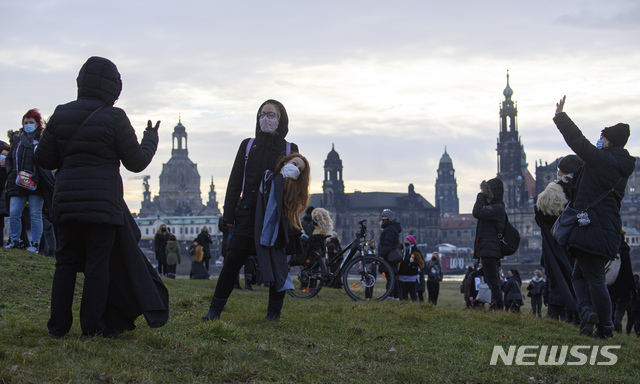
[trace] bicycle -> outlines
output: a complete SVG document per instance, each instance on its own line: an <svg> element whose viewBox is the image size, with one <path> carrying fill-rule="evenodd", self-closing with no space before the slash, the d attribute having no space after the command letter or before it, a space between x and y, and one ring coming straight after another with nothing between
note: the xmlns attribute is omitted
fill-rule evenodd
<svg viewBox="0 0 640 384"><path fill-rule="evenodd" d="M366 219L359 222L360 230L353 241L339 253L325 262L324 252L317 250L310 249L308 256L303 265L300 266L297 276L292 276L295 289L287 291L291 296L297 298L309 299L317 296L324 285L337 285L341 284L348 296L357 301L380 301L386 299L394 289L396 279L393 270L387 261L375 255L365 255L363 251L363 244L366 237L367 229L365 225ZM334 273L330 271L333 266L338 266Z"/></svg>

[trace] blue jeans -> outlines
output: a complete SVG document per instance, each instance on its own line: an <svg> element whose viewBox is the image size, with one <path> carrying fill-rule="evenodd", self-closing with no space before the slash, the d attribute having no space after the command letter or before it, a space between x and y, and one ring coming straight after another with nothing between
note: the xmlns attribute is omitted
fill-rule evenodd
<svg viewBox="0 0 640 384"><path fill-rule="evenodd" d="M570 250L576 257L576 263L574 267L572 278L572 282L578 303L578 309L581 315L587 310L594 311L598 316L600 326L612 326L612 305L610 297L605 281L605 266L607 261L604 257L595 255L574 248Z"/></svg>
<svg viewBox="0 0 640 384"><path fill-rule="evenodd" d="M10 198L10 239L12 242L16 242L20 241L20 235L22 230L21 223L21 218L26 202L29 201L29 208L31 224L31 236L32 242L39 244L42 234L43 227L42 224L42 209L44 201L42 196L34 194L23 196L14 196Z"/></svg>

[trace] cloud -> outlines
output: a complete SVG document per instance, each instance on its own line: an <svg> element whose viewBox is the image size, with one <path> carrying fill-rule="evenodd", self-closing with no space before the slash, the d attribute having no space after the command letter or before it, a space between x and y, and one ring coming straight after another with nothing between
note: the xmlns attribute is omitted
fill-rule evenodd
<svg viewBox="0 0 640 384"><path fill-rule="evenodd" d="M633 1L543 1L508 5L499 0L438 3L419 1L339 1L309 2L274 0L269 2L173 1L135 2L115 0L109 4L78 1L3 2L0 6L0 58L0 124L13 129L28 108L37 107L48 117L56 106L76 97L75 78L82 63L92 54L111 58L121 71L124 85L118 105L126 111L140 136L148 119L162 120L159 150L145 174L151 175L151 189L156 195L160 171L171 155L171 134L180 117L188 132L190 158L199 166L204 201L213 175L220 202L239 142L254 133L256 109L267 98L276 98L285 104L291 118L289 140L294 141L311 161L314 193L321 190L324 160L333 142L343 161L346 189L405 191L409 182L432 203L437 166L446 145L456 170L462 211L469 211L480 181L495 176L499 110L508 68L518 110L518 127L532 174L537 161L550 162L569 151L551 120L557 100L567 94L567 111L589 138L594 138L604 126L624 121L636 128L640 122L639 55L637 51L639 6ZM125 181L126 199L135 212L142 198L140 180ZM628 147L632 154L640 154L638 141L630 140ZM25 28L23 16L28 14L35 28ZM134 176L123 170L124 178Z"/></svg>

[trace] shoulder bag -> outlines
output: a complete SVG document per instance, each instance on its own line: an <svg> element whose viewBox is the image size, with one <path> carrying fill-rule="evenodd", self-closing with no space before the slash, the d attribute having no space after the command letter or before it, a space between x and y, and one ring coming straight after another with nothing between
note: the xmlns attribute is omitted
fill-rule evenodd
<svg viewBox="0 0 640 384"><path fill-rule="evenodd" d="M581 226L587 226L590 222L587 211L590 208L604 199L609 193L613 192L616 186L622 181L623 177L621 177L612 188L604 193L587 206L584 210L579 210L571 206L571 203L569 203L551 228L551 232L553 236L560 245L565 246L567 245L571 232L576 225Z"/></svg>
<svg viewBox="0 0 640 384"><path fill-rule="evenodd" d="M611 286L617 279L619 274L621 263L621 259L619 254L612 260L608 261L605 267L605 282L607 286Z"/></svg>

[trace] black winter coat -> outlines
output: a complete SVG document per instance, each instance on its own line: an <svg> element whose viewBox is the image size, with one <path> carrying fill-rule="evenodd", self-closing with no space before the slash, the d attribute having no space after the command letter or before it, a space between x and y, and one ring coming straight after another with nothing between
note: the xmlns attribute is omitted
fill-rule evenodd
<svg viewBox="0 0 640 384"><path fill-rule="evenodd" d="M39 168L35 161L35 150L41 137L42 130L37 130L30 135L26 134L23 130L20 130L20 134L14 141L8 154L5 161L5 166L7 174L6 192L8 197L35 195L43 195L44 185L41 179L40 174L44 172L50 173L50 171ZM36 189L32 191L18 186L15 182L18 172L23 170L32 173L32 178L36 183Z"/></svg>
<svg viewBox="0 0 640 384"><path fill-rule="evenodd" d="M543 292L545 283L546 282L542 279L538 281L531 280L528 286L527 285L527 289L531 294L533 296L541 296Z"/></svg>
<svg viewBox="0 0 640 384"><path fill-rule="evenodd" d="M154 249L156 257L157 262L163 264L167 264L166 248L170 235L168 232L164 234L160 233L156 233L154 240Z"/></svg>
<svg viewBox="0 0 640 384"><path fill-rule="evenodd" d="M605 150L599 150L587 140L580 130L568 116L565 112L556 115L553 120L570 148L585 162L576 182L576 199L570 204L577 209L583 209L616 184L614 192L610 193L600 202L588 210L590 224L586 226L576 226L571 232L568 243L569 248L576 248L588 253L601 256L612 260L619 251L622 225L620 214L620 207L621 201L624 196L627 180L634 170L636 160L623 147L611 147ZM622 180L616 185L620 177Z"/></svg>
<svg viewBox="0 0 640 384"><path fill-rule="evenodd" d="M380 235L380 239L378 249L378 256L386 260L387 257L390 251L395 248L400 249L400 241L399 236L402 231L400 223L394 220L387 220L382 225L382 231Z"/></svg>
<svg viewBox="0 0 640 384"><path fill-rule="evenodd" d="M211 259L211 251L210 247L213 242L211 236L208 231L201 231L198 235L195 240L198 244L202 246L203 250L203 260L207 260Z"/></svg>
<svg viewBox="0 0 640 384"><path fill-rule="evenodd" d="M251 148L245 165L246 148L250 139L243 140L238 150L228 182L225 198L223 219L225 223L234 224L233 235L238 236L253 238L254 234L255 211L260 183L266 170L274 171L279 158L286 154L286 143L285 138L288 132L288 115L283 105L276 100L268 100L258 108L258 114L265 103L276 105L280 113L279 125L275 135L265 133L260 130L259 118L256 116L256 136ZM291 142L291 153L298 153L298 146Z"/></svg>
<svg viewBox="0 0 640 384"><path fill-rule="evenodd" d="M507 279L502 285L502 289L504 293L504 299L507 303L512 300L517 300L519 304L522 304L522 295L520 289L520 283L516 276L512 276L507 278Z"/></svg>
<svg viewBox="0 0 640 384"><path fill-rule="evenodd" d="M158 142L157 130L145 130L143 140L139 145L135 132L124 110L112 106L120 94L122 84L118 70L112 62L104 58L92 57L83 65L77 78L78 100L57 107L50 119L36 150L36 161L43 168L52 170L58 169L54 193L53 212L57 223L85 222L98 224L123 225L123 187L120 172L120 162L131 172L140 172L146 168L154 156ZM71 142L71 138L82 122L98 107L104 107L91 118Z"/></svg>
<svg viewBox="0 0 640 384"><path fill-rule="evenodd" d="M487 204L484 193L478 193L472 212L473 216L478 219L476 231L476 237L474 247L474 258L480 258L485 257L502 259L501 244L497 233L501 233L505 225L505 206L502 200L503 196L503 191L502 184L492 183L493 178L490 182L491 191L493 192L493 202Z"/></svg>
<svg viewBox="0 0 640 384"><path fill-rule="evenodd" d="M556 205L561 206L564 201L569 198L570 185L561 181L556 183L562 187L562 192L550 185L539 195L534 208L536 222L540 228L542 243L541 266L545 269L545 273L547 277L545 284L546 291L543 295L548 303L554 305L562 305L571 311L577 311L577 303L571 280L573 271L573 261L570 259L566 247L560 246L551 233L551 229L558 216L546 212L553 212ZM542 199L543 195L548 198Z"/></svg>
<svg viewBox="0 0 640 384"><path fill-rule="evenodd" d="M398 269L398 275L409 276L414 276L418 275L419 271L420 265L424 266L425 265L423 256L415 245L410 246L408 249L405 245L403 259ZM412 261L411 256L415 256Z"/></svg>

